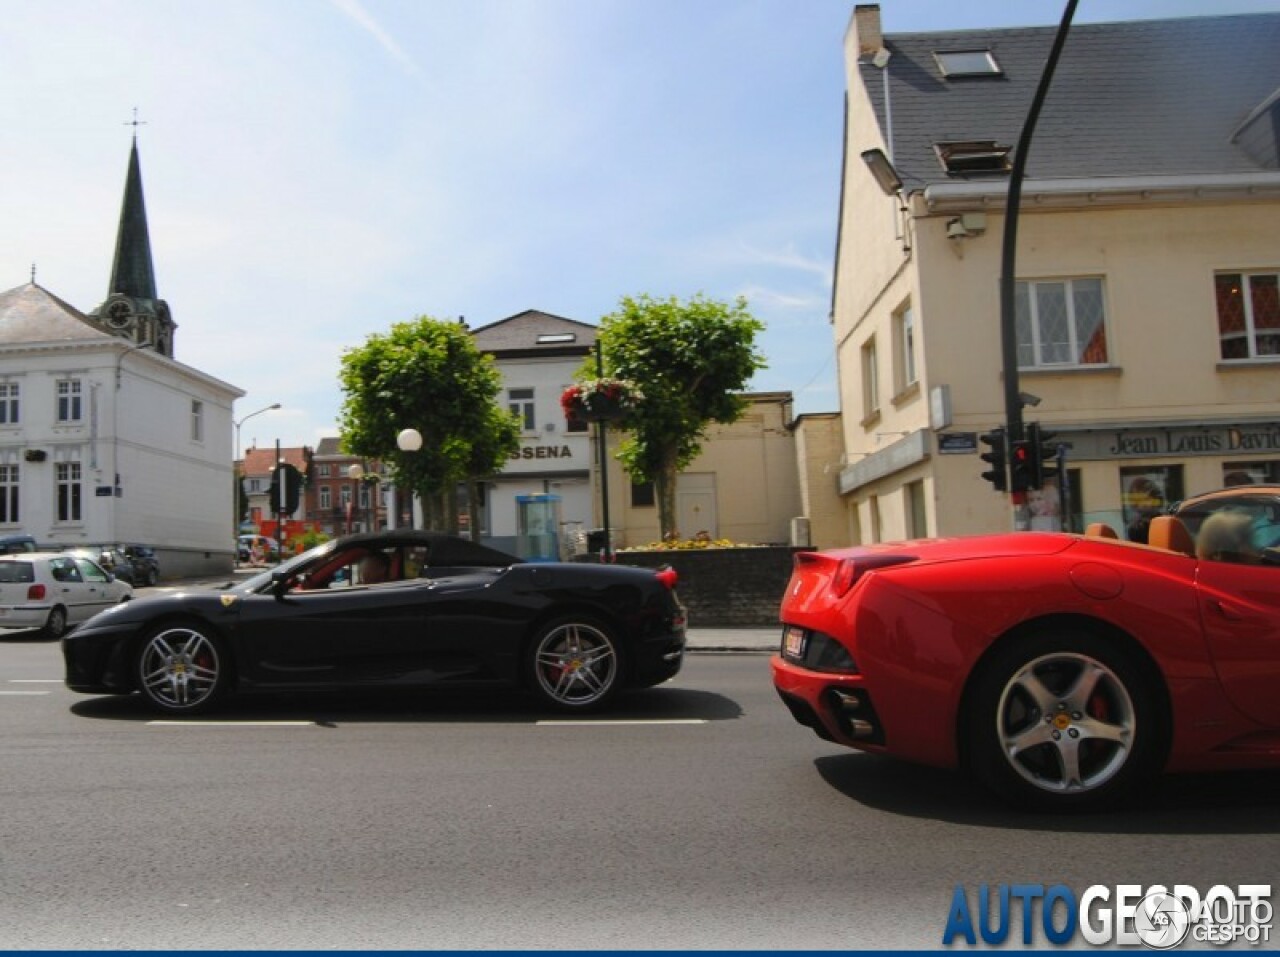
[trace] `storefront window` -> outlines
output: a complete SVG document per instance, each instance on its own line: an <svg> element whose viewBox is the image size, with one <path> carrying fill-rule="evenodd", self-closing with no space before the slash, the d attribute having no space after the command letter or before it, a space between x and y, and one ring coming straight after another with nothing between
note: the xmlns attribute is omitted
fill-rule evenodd
<svg viewBox="0 0 1280 957"><path fill-rule="evenodd" d="M1066 482L1065 521L1064 516L1063 491L1057 478L1047 480L1041 489L1027 492L1027 504L1030 515L1030 529L1038 531L1079 531L1083 529L1082 501L1080 493L1080 469L1068 470Z"/></svg>
<svg viewBox="0 0 1280 957"><path fill-rule="evenodd" d="M1182 465L1169 466L1148 466L1126 467L1120 469L1122 512L1125 527L1124 534L1129 540L1145 543L1147 539L1147 530L1152 518L1164 513L1168 505L1178 501L1184 497Z"/></svg>
<svg viewBox="0 0 1280 957"><path fill-rule="evenodd" d="M1280 461L1265 461L1261 462L1225 463L1222 467L1223 473L1223 487L1254 484L1280 484Z"/></svg>

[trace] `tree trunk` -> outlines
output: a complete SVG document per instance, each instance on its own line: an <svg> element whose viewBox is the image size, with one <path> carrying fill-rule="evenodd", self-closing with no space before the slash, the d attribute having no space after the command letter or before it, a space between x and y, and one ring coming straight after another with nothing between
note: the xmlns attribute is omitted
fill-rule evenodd
<svg viewBox="0 0 1280 957"><path fill-rule="evenodd" d="M443 494L443 507L445 511L443 527L449 534L457 536L460 530L458 515L459 487L457 482L451 482Z"/></svg>
<svg viewBox="0 0 1280 957"><path fill-rule="evenodd" d="M658 509L661 537L663 541L678 540L681 534L677 526L676 499L677 467L676 469L677 454L674 447L664 451L661 466L654 482Z"/></svg>
<svg viewBox="0 0 1280 957"><path fill-rule="evenodd" d="M474 542L479 542L481 537L480 522L480 496L482 492L483 483L476 481L469 482L468 495L469 525L470 539Z"/></svg>

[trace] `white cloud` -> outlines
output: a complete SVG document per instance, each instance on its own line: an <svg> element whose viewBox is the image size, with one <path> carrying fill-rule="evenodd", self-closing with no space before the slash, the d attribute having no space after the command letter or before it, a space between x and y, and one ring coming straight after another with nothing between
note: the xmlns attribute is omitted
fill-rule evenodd
<svg viewBox="0 0 1280 957"><path fill-rule="evenodd" d="M353 21L372 36L388 55L403 67L409 74L422 78L422 71L414 61L396 41L382 27L364 7L359 0L330 0L334 7Z"/></svg>

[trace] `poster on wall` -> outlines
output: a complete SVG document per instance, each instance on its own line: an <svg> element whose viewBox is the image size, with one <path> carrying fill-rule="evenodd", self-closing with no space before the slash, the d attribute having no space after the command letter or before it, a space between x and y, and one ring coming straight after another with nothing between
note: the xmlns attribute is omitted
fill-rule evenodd
<svg viewBox="0 0 1280 957"><path fill-rule="evenodd" d="M1165 512L1168 506L1184 497L1181 466L1145 466L1120 469L1122 513L1125 528L1124 535L1128 540L1146 544L1150 520Z"/></svg>

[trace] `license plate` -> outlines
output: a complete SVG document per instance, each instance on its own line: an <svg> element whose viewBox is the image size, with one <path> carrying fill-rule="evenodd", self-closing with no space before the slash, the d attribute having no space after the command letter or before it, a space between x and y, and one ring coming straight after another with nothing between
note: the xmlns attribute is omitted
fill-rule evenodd
<svg viewBox="0 0 1280 957"><path fill-rule="evenodd" d="M787 628L784 633L784 654L789 657L802 658L803 656L806 637L806 633L804 629L792 626Z"/></svg>

